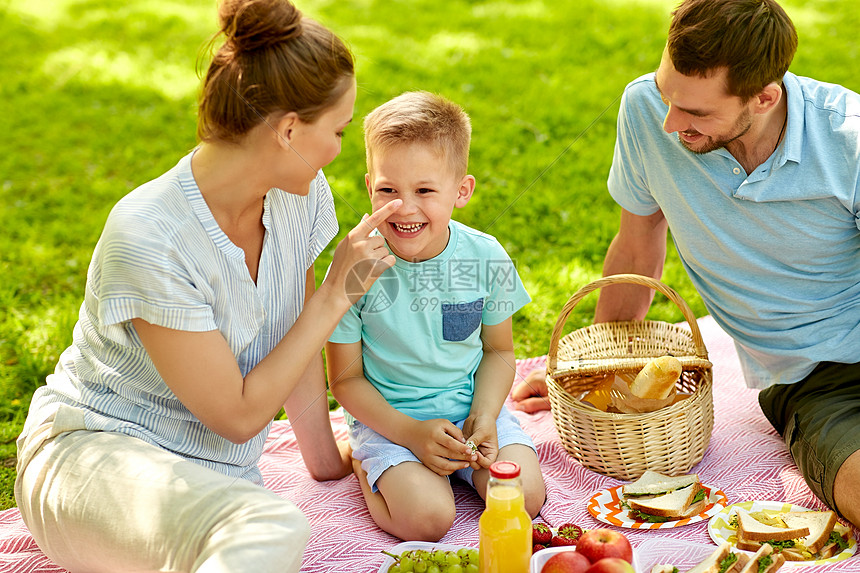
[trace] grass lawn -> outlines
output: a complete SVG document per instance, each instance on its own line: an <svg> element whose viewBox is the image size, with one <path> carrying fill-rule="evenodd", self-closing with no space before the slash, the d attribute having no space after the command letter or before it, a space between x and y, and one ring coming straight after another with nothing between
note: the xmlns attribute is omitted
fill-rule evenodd
<svg viewBox="0 0 860 573"><path fill-rule="evenodd" d="M334 189L342 235L368 209L360 119L372 108L404 90L424 89L444 94L465 106L475 125L470 169L479 182L474 199L454 217L498 237L515 261L534 302L514 317L517 356L544 355L558 312L571 294L600 275L603 254L617 227L618 210L604 188L612 154L619 95L627 82L657 67L674 0L447 0L299 0L299 7L333 29L350 44L357 58L359 90L355 124L348 129L341 156L325 170ZM21 428L32 391L42 383L69 342L82 297L88 262L111 205L133 188L167 170L195 144L196 61L215 28L215 0L1 0L0 20L7 56L0 61L3 138L0 142L0 458L0 509L13 506L14 441ZM800 48L791 71L860 90L856 64L860 59L860 19L854 0L785 0L785 5L800 31ZM663 278L701 315L706 313L672 250ZM568 320L568 330L590 324L596 295L582 301ZM650 317L674 322L683 319L673 304L659 296ZM320 281L332 251L324 253L316 268Z"/></svg>

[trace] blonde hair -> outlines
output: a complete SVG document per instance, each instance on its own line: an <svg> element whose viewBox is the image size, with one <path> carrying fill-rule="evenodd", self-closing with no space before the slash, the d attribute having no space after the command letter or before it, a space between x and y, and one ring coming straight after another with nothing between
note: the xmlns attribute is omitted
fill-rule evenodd
<svg viewBox="0 0 860 573"><path fill-rule="evenodd" d="M467 175L469 150L471 135L471 122L469 117L460 106L441 96L424 91L417 91L404 93L375 108L364 120L364 135L368 170L372 169L373 155L399 144L422 143L433 145L438 148L456 176L461 177Z"/></svg>
<svg viewBox="0 0 860 573"><path fill-rule="evenodd" d="M320 24L306 17L288 0L222 0L219 9L220 31L213 40L224 34L225 41L215 54L204 79L198 105L198 138L204 142L215 139L235 142L272 113L295 112L302 121L311 123L323 112L335 104L349 88L354 74L354 59L346 45L332 32Z"/></svg>

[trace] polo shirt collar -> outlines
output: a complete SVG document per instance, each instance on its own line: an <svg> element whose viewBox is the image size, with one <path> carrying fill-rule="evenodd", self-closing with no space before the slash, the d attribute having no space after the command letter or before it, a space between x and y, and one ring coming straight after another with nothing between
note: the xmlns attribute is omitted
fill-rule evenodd
<svg viewBox="0 0 860 573"><path fill-rule="evenodd" d="M778 155L775 159L775 167L780 167L788 161L799 163L802 156L804 125L804 109L805 105L803 91L796 76L791 73L786 73L783 78L783 83L788 109L785 136Z"/></svg>

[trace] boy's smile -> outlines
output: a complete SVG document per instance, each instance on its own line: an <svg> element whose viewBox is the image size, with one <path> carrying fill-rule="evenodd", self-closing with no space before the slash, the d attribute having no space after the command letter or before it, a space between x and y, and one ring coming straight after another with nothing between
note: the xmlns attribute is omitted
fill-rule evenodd
<svg viewBox="0 0 860 573"><path fill-rule="evenodd" d="M406 237L412 236L417 233L421 231L426 225L426 223L402 224L395 223L391 223L392 226L396 234Z"/></svg>
<svg viewBox="0 0 860 573"><path fill-rule="evenodd" d="M435 145L427 143L397 144L378 151L373 158L371 172L366 175L366 183L374 211L393 199L402 199L403 205L378 229L386 240L390 249L396 256L409 262L418 262L430 259L440 254L447 246L449 235L448 225L454 207L463 207L469 200L474 189L475 179L469 175L459 177L454 174L442 150Z"/></svg>

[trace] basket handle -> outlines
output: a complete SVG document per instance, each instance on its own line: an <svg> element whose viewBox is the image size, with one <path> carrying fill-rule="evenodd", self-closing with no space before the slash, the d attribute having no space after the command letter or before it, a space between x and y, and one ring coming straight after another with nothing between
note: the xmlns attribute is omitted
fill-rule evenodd
<svg viewBox="0 0 860 573"><path fill-rule="evenodd" d="M558 347L564 325L571 312L580 301L584 297L595 290L614 284L625 283L642 285L660 292L679 307L690 328L696 350L697 358L708 359L708 354L697 323L696 318L686 301L675 291L661 282L653 278L636 274L617 274L603 277L588 284L581 288L570 298L561 311L554 328L551 337L548 355L548 363L549 371L555 371L557 367L557 357Z"/></svg>

